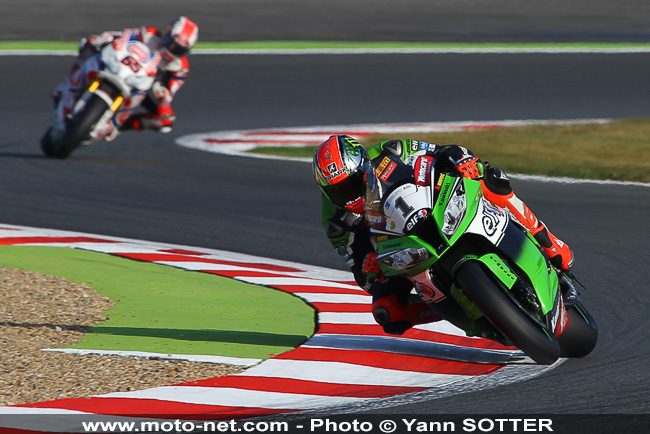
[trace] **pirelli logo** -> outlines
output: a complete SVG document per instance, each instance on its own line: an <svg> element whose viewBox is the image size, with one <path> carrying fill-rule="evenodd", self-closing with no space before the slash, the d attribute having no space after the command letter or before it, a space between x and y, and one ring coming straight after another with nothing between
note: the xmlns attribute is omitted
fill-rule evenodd
<svg viewBox="0 0 650 434"><path fill-rule="evenodd" d="M381 162L376 169L376 173L378 176L383 172L390 162L390 160L388 157L384 157L384 158Z"/></svg>

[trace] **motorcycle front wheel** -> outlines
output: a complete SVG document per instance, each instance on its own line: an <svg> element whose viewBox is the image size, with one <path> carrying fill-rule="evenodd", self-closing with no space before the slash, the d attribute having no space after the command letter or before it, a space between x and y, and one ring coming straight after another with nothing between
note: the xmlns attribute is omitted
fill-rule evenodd
<svg viewBox="0 0 650 434"><path fill-rule="evenodd" d="M49 135L46 135L41 142L41 147L45 155L62 159L66 158L78 147L79 147L84 139L88 138L89 134L104 114L110 108L106 102L99 96L93 94L89 98L84 107L72 120L69 124L66 132L58 143L52 143L49 139Z"/></svg>
<svg viewBox="0 0 650 434"><path fill-rule="evenodd" d="M587 356L595 347L598 339L599 329L595 321L581 303L577 302L576 304L568 308L567 311L569 318L569 323L567 328L557 339L560 345L562 357L577 358Z"/></svg>
<svg viewBox="0 0 650 434"><path fill-rule="evenodd" d="M43 136L40 143L42 152L49 157L56 157L56 150L52 141L51 136L52 129L50 126L47 130Z"/></svg>
<svg viewBox="0 0 650 434"><path fill-rule="evenodd" d="M455 283L478 308L491 323L516 346L537 363L545 365L553 364L560 356L560 345L554 338L550 337L536 326L495 284L489 277L484 269L477 261L469 260L459 266L454 277Z"/></svg>

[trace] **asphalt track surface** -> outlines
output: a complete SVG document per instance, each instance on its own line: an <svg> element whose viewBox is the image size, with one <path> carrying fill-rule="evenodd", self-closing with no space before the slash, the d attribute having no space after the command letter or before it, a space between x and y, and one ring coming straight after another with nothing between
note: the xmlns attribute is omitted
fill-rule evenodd
<svg viewBox="0 0 650 434"><path fill-rule="evenodd" d="M201 40L208 41L292 40L433 41L623 41L650 41L650 4L645 0L401 0L257 0L188 0L173 2L166 0L56 0L3 0L0 4L0 16L6 17L0 28L0 40L75 40L101 29L118 30L125 27L144 25L163 26L174 16L184 14L194 18L201 27Z"/></svg>
<svg viewBox="0 0 650 434"><path fill-rule="evenodd" d="M38 141L48 122L50 105L49 91L67 72L71 57L0 57L3 80L0 84L0 222L77 231L220 249L342 269L342 265L320 230L319 199L308 164L229 157L180 148L173 141L181 135L214 130L379 122L549 118L644 117L650 113L647 82L650 75L650 57L646 55L482 55L253 56L193 56L191 78L176 99L177 127L169 136L152 133L126 133L109 145L100 143L80 150L65 162L41 157ZM643 224L650 213L649 188L636 186L542 183L514 180L515 190L550 228L573 247L577 257L576 272L590 288L583 299L601 326L600 344L586 359L568 361L549 373L523 383L385 410L391 413L649 413L647 364L650 357L648 338L650 302L647 297L648 233Z"/></svg>

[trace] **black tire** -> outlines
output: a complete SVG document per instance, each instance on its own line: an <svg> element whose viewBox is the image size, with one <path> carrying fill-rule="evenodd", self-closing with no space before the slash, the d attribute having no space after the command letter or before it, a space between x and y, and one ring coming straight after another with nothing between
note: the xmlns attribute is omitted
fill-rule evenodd
<svg viewBox="0 0 650 434"><path fill-rule="evenodd" d="M52 129L51 127L47 129L47 130L43 136L40 143L42 152L47 156L50 157L55 157L55 149L52 143L50 134L51 134Z"/></svg>
<svg viewBox="0 0 650 434"><path fill-rule="evenodd" d="M557 339L560 345L561 351L561 357L577 358L586 356L592 352L596 345L598 340L599 329L596 323L587 310L579 302L567 309L569 320L569 324L566 330Z"/></svg>
<svg viewBox="0 0 650 434"><path fill-rule="evenodd" d="M99 96L93 94L89 99L83 109L75 117L70 123L66 132L59 143L52 146L51 155L44 148L43 150L46 155L62 159L67 158L76 148L80 146L82 141L86 138L109 107L109 105Z"/></svg>
<svg viewBox="0 0 650 434"><path fill-rule="evenodd" d="M512 342L538 364L548 365L554 363L560 356L560 346L556 339L551 338L542 331L510 301L508 297L495 285L478 262L473 260L469 260L460 265L454 277L456 284L474 304L478 307L488 320Z"/></svg>

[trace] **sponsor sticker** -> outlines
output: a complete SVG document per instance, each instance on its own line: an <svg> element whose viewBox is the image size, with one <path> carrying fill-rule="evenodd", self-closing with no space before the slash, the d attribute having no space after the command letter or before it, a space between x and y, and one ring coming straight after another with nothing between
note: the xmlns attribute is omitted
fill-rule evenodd
<svg viewBox="0 0 650 434"><path fill-rule="evenodd" d="M423 219L429 214L429 210L425 209L420 209L419 211L409 218L406 224L405 229L406 231L410 231L419 222Z"/></svg>
<svg viewBox="0 0 650 434"><path fill-rule="evenodd" d="M415 179L417 185L426 186L430 184L430 169L433 164L434 160L432 157L422 156L416 160L415 167Z"/></svg>
<svg viewBox="0 0 650 434"><path fill-rule="evenodd" d="M384 158L381 162L376 169L376 174L379 176L388 165L390 163L390 159L388 157L384 157Z"/></svg>
<svg viewBox="0 0 650 434"><path fill-rule="evenodd" d="M389 165L385 168L379 176L379 178L383 181L387 181L387 180L393 172L397 165L396 163L391 161Z"/></svg>
<svg viewBox="0 0 650 434"><path fill-rule="evenodd" d="M324 178L328 181L335 179L345 172L344 168L338 169L337 168L337 164L334 162L327 165L327 171L331 174L329 175Z"/></svg>

